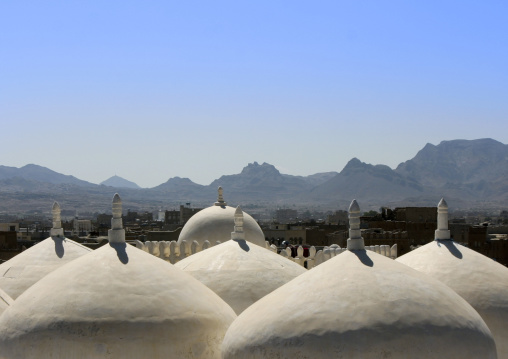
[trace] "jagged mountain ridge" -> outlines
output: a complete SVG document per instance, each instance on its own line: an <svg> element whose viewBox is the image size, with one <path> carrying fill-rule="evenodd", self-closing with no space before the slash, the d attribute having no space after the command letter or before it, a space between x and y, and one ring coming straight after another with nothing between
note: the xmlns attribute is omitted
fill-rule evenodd
<svg viewBox="0 0 508 359"><path fill-rule="evenodd" d="M455 184L465 184L478 183L482 181L492 181L508 175L508 146L492 139L479 139L477 140L460 140L444 141L436 146L428 143L414 158L398 165L395 171L399 174L414 178L424 185L440 187L448 183Z"/></svg>
<svg viewBox="0 0 508 359"><path fill-rule="evenodd" d="M218 185L224 188L226 200L232 203L251 203L260 202L269 203L326 204L341 203L355 198L364 202L377 203L381 205L399 203L418 205L436 202L442 195L466 205L478 201L493 201L497 203L508 200L508 146L492 139L444 141L435 146L428 144L412 159L402 163L394 170L384 165L371 165L354 158L339 172L329 172L306 176L294 176L282 173L270 163L249 163L239 174L224 175L207 186L194 183L188 178L173 177L161 185L147 189L121 188L122 197L129 207L133 209L179 202L214 203ZM118 187L100 186L35 165L28 165L20 168L0 166L0 211L6 211L20 205L24 208L47 207L48 198L71 203L77 207L93 204L93 209L109 208L112 195Z"/></svg>
<svg viewBox="0 0 508 359"><path fill-rule="evenodd" d="M421 195L425 193L425 188L415 180L406 177L397 173L389 167L384 165L373 165L362 162L358 158L353 158L347 164L341 172L322 184L315 187L308 193L307 198L314 201L322 201L349 198L355 198L359 200L380 201L401 200L407 197Z"/></svg>

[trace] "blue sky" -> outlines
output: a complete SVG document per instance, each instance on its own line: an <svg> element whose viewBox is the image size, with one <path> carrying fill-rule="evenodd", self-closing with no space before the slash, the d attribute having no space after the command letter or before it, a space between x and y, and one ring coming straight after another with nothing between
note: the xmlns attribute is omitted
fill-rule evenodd
<svg viewBox="0 0 508 359"><path fill-rule="evenodd" d="M19 167L32 162L97 184L115 174L147 187L155 186L176 175L206 185L223 174L239 173L248 162L270 162L285 174L306 175L326 171L340 171L353 156L371 164L386 164L393 168L414 156L427 142L438 144L441 140L491 138L508 144L508 3L504 1L258 1L254 2L232 1L4 1L0 2L0 115L3 136L0 142L0 165Z"/></svg>

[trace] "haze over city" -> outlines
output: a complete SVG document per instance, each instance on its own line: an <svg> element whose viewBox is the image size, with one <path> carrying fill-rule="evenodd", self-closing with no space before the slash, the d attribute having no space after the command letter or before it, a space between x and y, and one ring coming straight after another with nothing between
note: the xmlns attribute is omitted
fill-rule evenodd
<svg viewBox="0 0 508 359"><path fill-rule="evenodd" d="M221 2L61 2L9 1L0 3L0 114L3 136L0 146L0 165L20 167L32 162L97 184L116 174L146 188L155 186L174 176L188 177L196 183L208 184L222 175L237 173L252 161L273 163L282 173L301 175L340 170L354 156L367 163L395 166L411 158L428 142L437 145L443 140L489 138L508 144L508 18L508 4L500 1L430 1L416 4L399 1L334 2L330 1L273 3L264 0L253 3Z"/></svg>

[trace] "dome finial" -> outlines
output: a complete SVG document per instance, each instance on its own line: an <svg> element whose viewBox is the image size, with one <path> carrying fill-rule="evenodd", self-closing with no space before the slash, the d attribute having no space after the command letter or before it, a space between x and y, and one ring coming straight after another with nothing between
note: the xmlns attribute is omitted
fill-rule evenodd
<svg viewBox="0 0 508 359"><path fill-rule="evenodd" d="M122 200L117 192L114 196L112 203L112 214L113 216L111 220L111 230L108 231L108 238L110 243L118 243L125 242L125 230L123 229L122 214Z"/></svg>
<svg viewBox="0 0 508 359"><path fill-rule="evenodd" d="M236 240L245 240L245 237L243 229L243 220L244 220L243 216L243 212L240 206L237 206L234 216L234 222L235 226L234 227L234 232L231 233L231 239Z"/></svg>
<svg viewBox="0 0 508 359"><path fill-rule="evenodd" d="M448 228L448 206L443 197L438 204L437 213L438 213L437 218L437 228L435 232L435 240L450 240L450 232Z"/></svg>
<svg viewBox="0 0 508 359"><path fill-rule="evenodd" d="M50 236L55 236L57 237L62 236L63 238L64 232L63 234L63 229L61 226L61 209L59 204L55 201L52 207L53 226L50 232Z"/></svg>
<svg viewBox="0 0 508 359"><path fill-rule="evenodd" d="M221 186L219 186L218 189L218 199L216 203L215 201L215 206L219 206L223 207L227 205L228 204L224 201L223 194L223 190Z"/></svg>
<svg viewBox="0 0 508 359"><path fill-rule="evenodd" d="M347 240L347 250L365 250L364 241L361 236L360 221L360 208L355 198L351 203L349 209L349 237Z"/></svg>
<svg viewBox="0 0 508 359"><path fill-rule="evenodd" d="M441 198L440 202L438 204L438 208L444 209L448 209L448 207L447 203L444 198Z"/></svg>

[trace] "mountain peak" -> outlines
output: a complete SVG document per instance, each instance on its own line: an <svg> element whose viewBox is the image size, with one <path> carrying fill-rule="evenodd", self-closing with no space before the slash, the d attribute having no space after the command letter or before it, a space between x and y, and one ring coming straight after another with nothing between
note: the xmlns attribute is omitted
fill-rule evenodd
<svg viewBox="0 0 508 359"><path fill-rule="evenodd" d="M263 162L260 166L259 163L255 161L256 162L250 163L245 167L243 169L241 173L243 175L252 175L260 173L269 173L276 174L280 175L280 172L272 165L265 162Z"/></svg>
<svg viewBox="0 0 508 359"><path fill-rule="evenodd" d="M119 176L115 175L100 183L102 185L119 188L126 188L139 189L140 187L135 183L127 180Z"/></svg>
<svg viewBox="0 0 508 359"><path fill-rule="evenodd" d="M358 158L354 157L349 161L343 169L342 172L346 171L346 172L350 170L360 168L364 168L369 167L369 165L365 163L360 161Z"/></svg>

